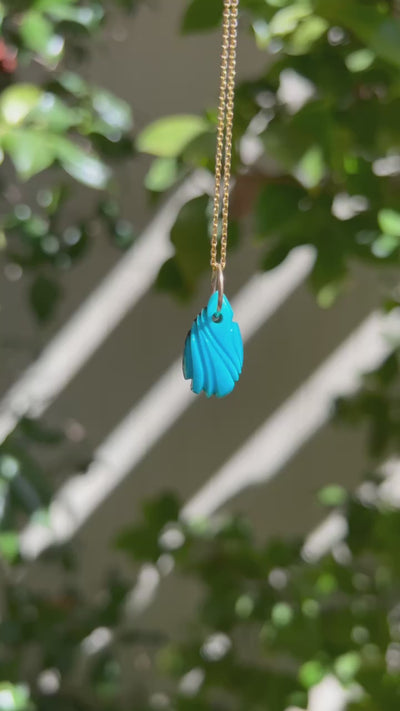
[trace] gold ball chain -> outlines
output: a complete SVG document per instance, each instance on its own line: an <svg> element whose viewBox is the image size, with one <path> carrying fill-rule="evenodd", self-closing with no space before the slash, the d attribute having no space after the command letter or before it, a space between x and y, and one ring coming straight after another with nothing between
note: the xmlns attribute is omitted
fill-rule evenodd
<svg viewBox="0 0 400 711"><path fill-rule="evenodd" d="M224 0L220 82L220 88L218 105L215 171L215 190L214 194L211 245L211 256L210 263L213 270L213 274L220 273L225 269L228 233L229 195L230 187L234 106L238 13L239 0ZM220 232L220 253L219 262L217 256L219 230Z"/></svg>

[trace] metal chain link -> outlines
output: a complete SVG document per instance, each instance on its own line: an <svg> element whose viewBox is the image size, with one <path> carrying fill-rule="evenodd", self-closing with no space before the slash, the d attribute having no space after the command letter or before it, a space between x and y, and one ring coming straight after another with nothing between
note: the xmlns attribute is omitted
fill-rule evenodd
<svg viewBox="0 0 400 711"><path fill-rule="evenodd" d="M220 86L217 120L217 130L215 172L215 192L214 192L210 263L214 273L225 270L228 233L229 196L230 188L234 102L237 38L238 10L239 0L224 0L221 61ZM220 230L220 257L218 262L218 240Z"/></svg>

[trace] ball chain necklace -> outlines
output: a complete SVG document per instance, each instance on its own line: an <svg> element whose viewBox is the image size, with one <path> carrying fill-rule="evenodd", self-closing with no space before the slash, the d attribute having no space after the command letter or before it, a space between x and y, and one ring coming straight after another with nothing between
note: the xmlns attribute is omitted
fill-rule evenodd
<svg viewBox="0 0 400 711"><path fill-rule="evenodd" d="M243 344L238 324L233 321L233 310L224 293L224 272L226 263L228 232L229 198L231 170L232 138L236 61L238 10L239 0L224 0L220 84L218 108L215 171L215 186L211 238L212 294L207 305L195 319L186 338L183 357L183 372L185 379L192 380L192 391L197 394L204 391L209 398L212 394L222 398L231 392L239 378L243 363ZM220 247L218 256L218 242Z"/></svg>

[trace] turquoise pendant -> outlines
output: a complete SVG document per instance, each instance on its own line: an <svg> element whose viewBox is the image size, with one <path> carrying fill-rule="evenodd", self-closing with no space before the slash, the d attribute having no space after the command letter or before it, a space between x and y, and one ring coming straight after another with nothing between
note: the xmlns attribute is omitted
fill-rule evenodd
<svg viewBox="0 0 400 711"><path fill-rule="evenodd" d="M233 310L227 298L223 296L221 308L218 312L218 291L215 291L210 298L208 304L195 319L186 339L183 358L183 372L185 379L192 379L192 391L197 394L204 390L208 398L212 395L223 397L229 394L233 389L241 374L243 362L243 343L238 324L233 321Z"/></svg>

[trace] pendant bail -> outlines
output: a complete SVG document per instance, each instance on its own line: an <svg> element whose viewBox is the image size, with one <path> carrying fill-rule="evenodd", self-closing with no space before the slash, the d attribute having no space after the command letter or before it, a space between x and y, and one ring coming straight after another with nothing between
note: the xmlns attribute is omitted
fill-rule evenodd
<svg viewBox="0 0 400 711"><path fill-rule="evenodd" d="M222 308L223 303L224 289L224 278L223 269L221 263L217 263L214 268L212 280L212 285L213 291L218 291L218 300L217 311L220 312Z"/></svg>

